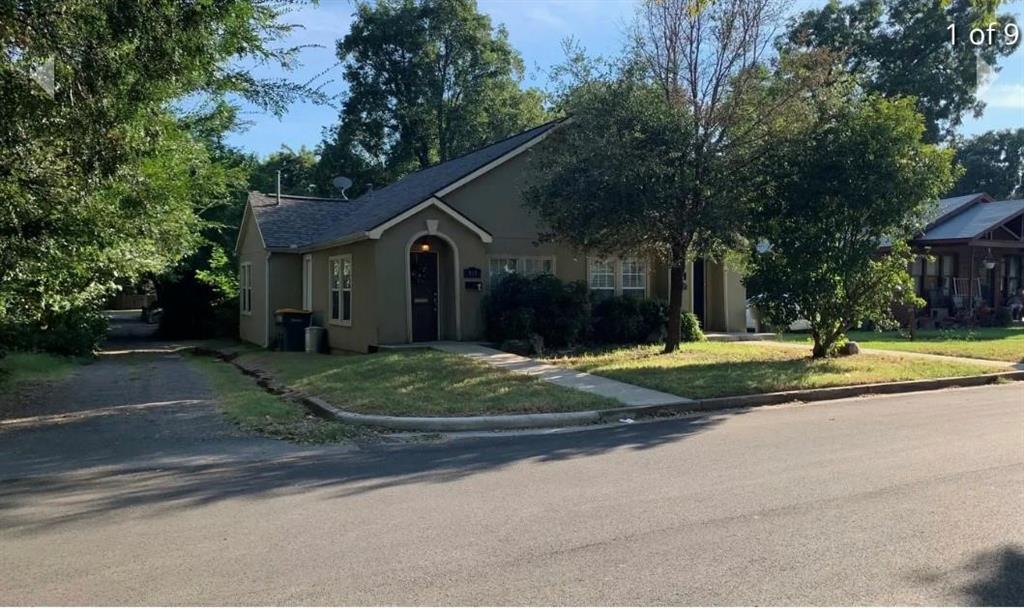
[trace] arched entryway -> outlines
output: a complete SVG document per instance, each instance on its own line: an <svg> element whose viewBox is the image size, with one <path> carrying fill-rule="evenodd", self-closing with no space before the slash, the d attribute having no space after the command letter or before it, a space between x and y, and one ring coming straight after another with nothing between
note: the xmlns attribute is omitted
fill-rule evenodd
<svg viewBox="0 0 1024 608"><path fill-rule="evenodd" d="M422 234L413 239L408 250L408 279L407 300L410 340L416 342L460 339L458 293L456 287L457 250L453 243L441 234Z"/></svg>

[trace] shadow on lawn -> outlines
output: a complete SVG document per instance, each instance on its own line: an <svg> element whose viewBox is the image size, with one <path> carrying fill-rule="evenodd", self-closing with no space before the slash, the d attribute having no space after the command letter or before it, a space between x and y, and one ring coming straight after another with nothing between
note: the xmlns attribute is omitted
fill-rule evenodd
<svg viewBox="0 0 1024 608"><path fill-rule="evenodd" d="M0 527L13 534L29 535L56 525L72 523L138 507L157 506L157 512L185 509L235 498L255 499L324 488L333 489L332 498L341 498L407 484L452 482L481 472L497 470L526 461L549 463L598 455L619 449L645 450L680 440L713 427L734 414L719 414L662 421L658 424L638 424L567 434L460 440L441 444L372 445L361 448L329 447L310 449L293 446L275 456L266 454L253 458L236 451L196 450L180 455L155 449L139 456L150 461L123 458L123 462L140 462L135 468L108 461L115 469L90 468L101 463L84 454L62 453L60 444L53 444L54 457L72 460L78 467L66 466L57 473L0 481ZM60 509L39 508L52 501L60 501ZM9 453L0 458L18 457Z"/></svg>

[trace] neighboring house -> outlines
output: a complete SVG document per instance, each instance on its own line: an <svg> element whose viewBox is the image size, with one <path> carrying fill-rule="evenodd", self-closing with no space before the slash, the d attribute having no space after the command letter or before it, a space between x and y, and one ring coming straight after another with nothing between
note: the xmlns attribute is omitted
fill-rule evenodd
<svg viewBox="0 0 1024 608"><path fill-rule="evenodd" d="M644 259L596 259L555 243L539 243L538 222L523 205L521 194L528 151L559 124L556 120L444 163L413 173L390 185L350 201L255 193L250 193L237 245L240 261L240 335L246 341L272 347L275 335L275 309L290 307L312 311L314 324L327 328L329 348L366 352L380 345L439 340L482 340L481 300L491 284L504 273L551 273L565 281L586 280L597 297L604 293L667 298L669 269ZM745 292L738 275L717 262L697 260L688 268L684 307L700 316L710 331L745 331Z"/></svg>
<svg viewBox="0 0 1024 608"><path fill-rule="evenodd" d="M933 318L955 315L959 311L1008 306L1021 293L1024 268L1024 200L994 201L984 192L940 200L935 218L929 223L921 234L910 242L913 249L920 254L913 264L911 270L917 293L928 302L928 314Z"/></svg>

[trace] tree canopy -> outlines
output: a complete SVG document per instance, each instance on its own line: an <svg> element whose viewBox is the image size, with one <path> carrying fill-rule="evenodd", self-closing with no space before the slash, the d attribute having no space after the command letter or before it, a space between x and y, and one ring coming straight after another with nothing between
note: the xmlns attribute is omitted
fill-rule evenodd
<svg viewBox="0 0 1024 608"><path fill-rule="evenodd" d="M631 41L621 62L602 70L577 52L560 73L572 75L558 106L573 115L573 122L551 136L548 144L531 159L533 185L526 198L552 228L550 238L620 254L648 252L667 263L671 274L666 352L678 347L686 264L690 255L719 257L740 243L745 207L754 193L746 188L748 181L735 179L756 149L770 141L773 128L789 114L792 105L822 80L810 53L776 66L785 77L774 79L766 51L782 11L775 0L734 0L716 3L698 3L691 0L650 0L639 7Z"/></svg>
<svg viewBox="0 0 1024 608"><path fill-rule="evenodd" d="M931 143L950 139L965 115L979 116L985 107L976 94L979 79L978 64L994 69L998 58L1016 50L1003 35L993 36L992 44L974 45L967 40L972 27L997 22L1002 25L1014 22L1012 15L998 13L1002 0L981 1L977 0L855 0L847 4L832 0L825 7L804 12L792 23L783 45L797 49L826 49L835 53L846 70L858 76L867 89L891 98L907 96L917 98L917 108L925 117L925 139ZM952 45L947 27L955 23L957 42Z"/></svg>
<svg viewBox="0 0 1024 608"><path fill-rule="evenodd" d="M544 121L541 92L520 88L524 70L521 57L511 45L504 27L494 28L486 15L479 13L474 0L380 0L376 2L358 2L355 21L337 48L348 87L338 126L327 132L323 148L324 163L336 174L363 175L383 181L442 162Z"/></svg>
<svg viewBox="0 0 1024 608"><path fill-rule="evenodd" d="M67 350L87 350L99 336L96 309L114 287L147 272L158 272L194 250L202 242L203 210L232 200L240 173L219 160L217 146L197 133L223 123L223 99L233 93L274 112L306 90L281 80L261 81L235 65L240 58L290 63L292 52L274 46L290 28L282 24L280 4L267 0L229 0L213 3L184 3L168 0L141 3L124 0L74 0L67 2L15 2L0 6L0 89L5 92L0 111L0 193L5 211L0 217L0 341ZM55 87L52 92L37 84L28 74L52 62ZM174 105L189 96L196 101L193 110L184 113Z"/></svg>
<svg viewBox="0 0 1024 608"><path fill-rule="evenodd" d="M712 228L709 216L700 214L680 200L679 194L693 188L686 162L692 137L691 123L680 106L668 103L660 87L638 79L628 78L593 82L577 90L569 104L572 114L571 123L554 131L531 155L529 184L525 192L526 204L536 211L549 232L544 237L557 239L594 254L644 253L667 258L679 234L705 233Z"/></svg>
<svg viewBox="0 0 1024 608"><path fill-rule="evenodd" d="M956 145L956 160L964 168L964 173L953 191L953 196L981 192L985 192L999 200L1018 198L1024 197L1024 128L1012 130L991 131L963 141L958 141Z"/></svg>
<svg viewBox="0 0 1024 608"><path fill-rule="evenodd" d="M314 196L322 194L338 194L329 192L330 184L329 178L322 183L318 180L317 171L318 156L310 149L303 147L296 151L284 145L280 150L272 153L254 167L249 180L249 190L269 193L276 192L278 170L281 176L281 191L284 193L303 196Z"/></svg>
<svg viewBox="0 0 1024 608"><path fill-rule="evenodd" d="M833 356L850 328L863 321L884 323L892 319L892 306L916 301L908 271L911 254L906 241L924 225L927 214L953 181L951 150L922 142L925 127L911 100L888 100L873 94L862 97L843 95L819 104L811 120L796 123L786 136L780 136L751 169L761 185L760 203L747 231L760 245L751 253L746 284L748 293L769 322L784 326L801 316L810 322L815 357ZM886 242L891 244L888 254L879 256L879 247Z"/></svg>

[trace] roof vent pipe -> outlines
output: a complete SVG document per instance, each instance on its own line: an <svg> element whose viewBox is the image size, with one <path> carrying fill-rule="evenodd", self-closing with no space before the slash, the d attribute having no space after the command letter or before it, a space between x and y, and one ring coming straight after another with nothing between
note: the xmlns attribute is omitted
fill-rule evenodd
<svg viewBox="0 0 1024 608"><path fill-rule="evenodd" d="M281 199L281 171L277 169L276 176L276 205L280 205Z"/></svg>

